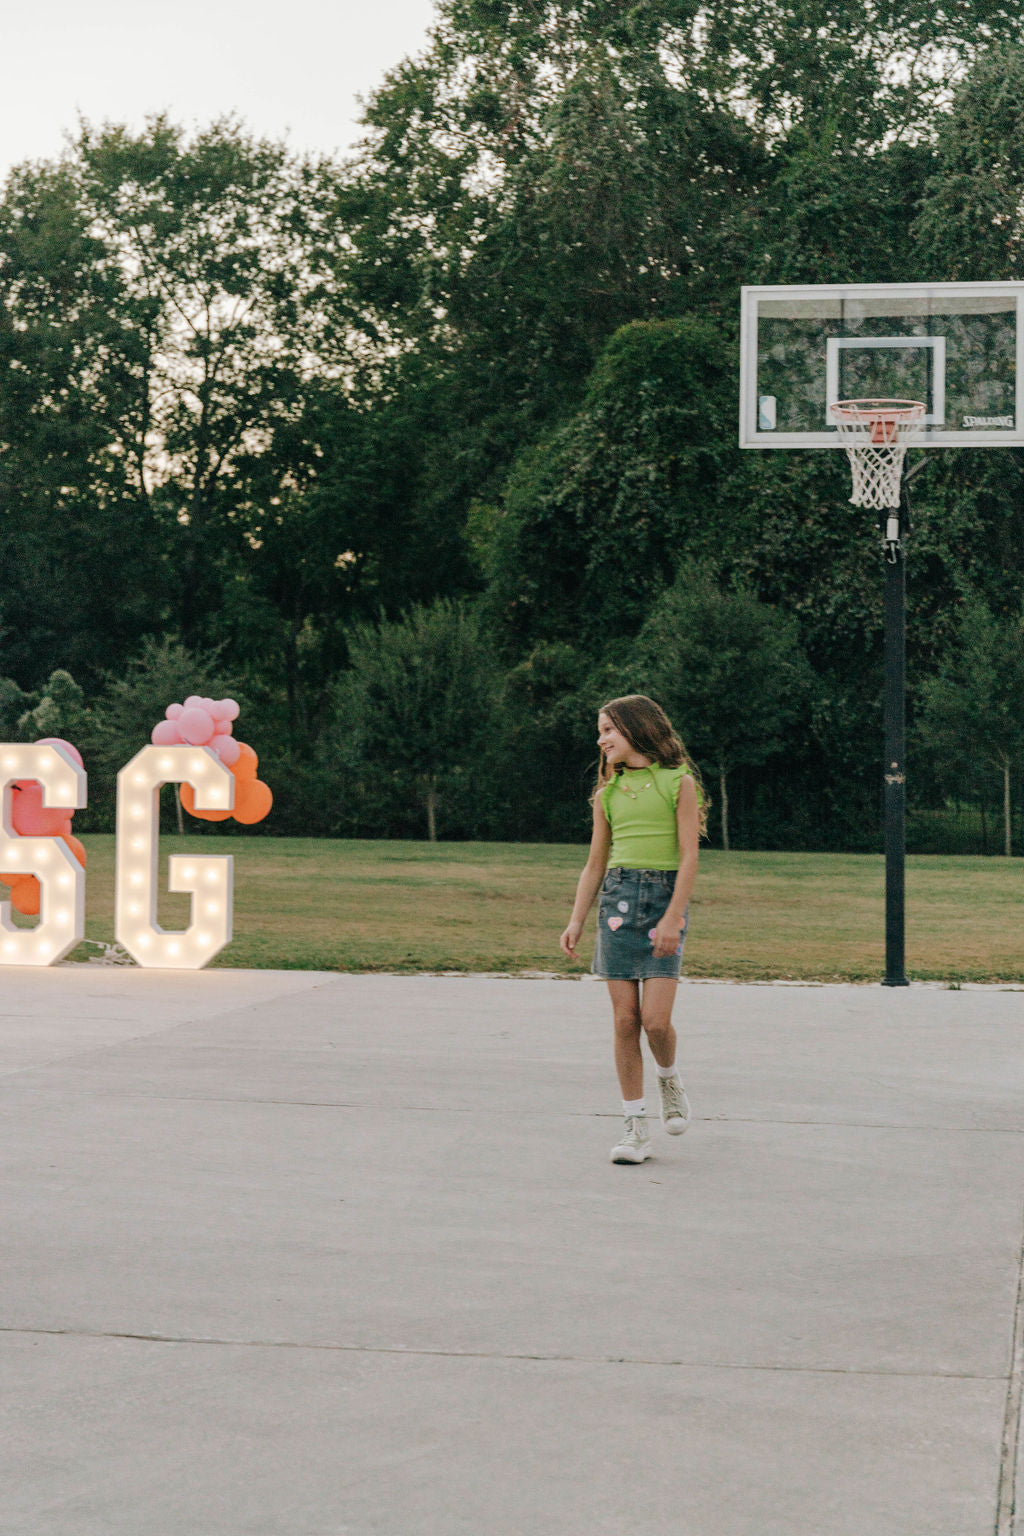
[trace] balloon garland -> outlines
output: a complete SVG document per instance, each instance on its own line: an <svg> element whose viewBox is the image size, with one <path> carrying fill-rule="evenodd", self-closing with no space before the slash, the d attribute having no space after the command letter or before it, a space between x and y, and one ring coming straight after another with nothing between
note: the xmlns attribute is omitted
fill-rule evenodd
<svg viewBox="0 0 1024 1536"><path fill-rule="evenodd" d="M192 695L182 703L168 704L164 719L153 728L150 739L154 745L165 746L182 744L209 747L232 772L236 781L234 810L230 811L199 810L195 807L194 792L189 784L181 784L179 793L182 806L193 817L210 821L221 821L231 818L242 824L253 825L266 817L274 803L270 787L256 776L260 760L251 746L233 737L233 725L240 712L238 703L231 699L218 700Z"/></svg>

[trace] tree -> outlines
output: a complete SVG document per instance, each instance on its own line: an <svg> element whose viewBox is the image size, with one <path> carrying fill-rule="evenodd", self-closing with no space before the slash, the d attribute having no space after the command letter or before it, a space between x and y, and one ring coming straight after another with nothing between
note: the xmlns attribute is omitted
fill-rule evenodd
<svg viewBox="0 0 1024 1536"><path fill-rule="evenodd" d="M882 11L873 0L714 0L698 8L682 0L642 6L609 0L442 0L427 49L392 72L365 109L366 133L343 197L351 243L342 258L352 314L377 362L406 351L459 361L450 370L482 409L526 403L534 422L568 403L610 333L631 319L662 317L700 298L714 303L762 269L777 279L771 247L775 183L798 213L808 170L813 204L843 203L842 220L820 218L824 242L844 241L870 263L881 222L890 238L909 202L898 186L912 169L912 150L932 138L955 85L994 39L1020 40L1023 20L1013 7L984 0L937 8L927 0L896 0ZM857 187L844 194L841 181L856 174Z"/></svg>
<svg viewBox="0 0 1024 1536"><path fill-rule="evenodd" d="M226 120L192 134L156 117L140 132L85 126L58 164L19 167L0 201L0 536L5 668L29 693L0 693L13 730L62 667L93 697L107 674L122 678L146 635L183 638L194 655L216 647L256 701L295 831L336 814L316 786L358 771L344 734L317 746L328 683L344 672L359 625L392 623L439 598L469 601L511 670L500 727L512 765L497 776L515 808L484 803L459 769L460 799L436 794L434 826L560 833L591 755L586 682L634 666L639 634L683 561L714 565L717 585L793 618L816 677L813 734L781 725L780 793L742 765L730 783L734 823L767 835L787 804L804 847L864 838L877 788L862 743L880 724L882 586L873 520L850 508L842 455L741 454L735 446L738 283L1021 275L1022 14L1003 0L926 1L690 0L443 0L425 52L395 69L367 106L365 142L347 167L296 156ZM952 640L959 594L969 586L997 613L1016 611L1024 593L1024 453L930 455L915 483L908 644L911 677L937 671ZM378 764L359 781L358 830L404 827L410 796L420 818L429 790ZM553 759L571 787L537 811L518 789Z"/></svg>
<svg viewBox="0 0 1024 1536"><path fill-rule="evenodd" d="M510 475L502 516L494 523L488 560L492 582L485 605L515 648L558 639L596 656L623 636L636 633L656 596L672 581L681 558L722 554L722 540L742 539L742 520L731 529L717 513L723 469L734 451L721 441L731 425L736 382L729 356L723 356L722 326L690 318L628 325L610 338L591 377L580 409L570 421L521 455Z"/></svg>
<svg viewBox="0 0 1024 1536"><path fill-rule="evenodd" d="M636 672L673 720L698 763L708 763L716 774L723 848L730 848L727 782L729 773L740 766L759 766L784 748L791 726L810 713L811 673L797 639L795 620L758 601L747 589L722 590L709 570L687 565L656 605L637 642Z"/></svg>
<svg viewBox="0 0 1024 1536"><path fill-rule="evenodd" d="M1011 616L997 616L974 594L963 603L957 646L936 676L925 679L920 688L921 705L917 725L918 738L933 758L937 778L955 793L978 788L978 763L994 767L1002 780L1004 855L1012 856L1011 773L1024 761L1024 609Z"/></svg>
<svg viewBox="0 0 1024 1536"><path fill-rule="evenodd" d="M771 174L756 196L739 212L737 237L745 246L745 281L803 284L912 281L921 277L921 251L907 233L919 209L934 158L932 145L926 138L908 144L899 138L869 153L842 136L835 119L826 119L816 131L802 124L795 125L773 153ZM866 214L870 220L870 238L865 238Z"/></svg>
<svg viewBox="0 0 1024 1536"><path fill-rule="evenodd" d="M80 197L70 166L24 166L12 172L0 210L0 573L3 579L7 664L28 686L36 686L56 667L66 667L76 676L92 678L161 615L161 550L156 526L139 507L131 455L123 450L137 396L132 354L136 343L118 310L118 283Z"/></svg>
<svg viewBox="0 0 1024 1536"><path fill-rule="evenodd" d="M795 128L815 139L830 128L849 149L870 155L887 143L928 140L947 108L950 92L974 62L998 40L1020 39L1023 21L1017 8L990 0L967 0L955 6L936 6L929 0L896 0L882 9L872 0L845 0L840 7L823 0L713 0L694 14L693 33L703 41L703 81L751 119L752 125L771 146L784 142Z"/></svg>
<svg viewBox="0 0 1024 1536"><path fill-rule="evenodd" d="M990 48L979 57L955 94L950 112L939 122L933 166L912 231L913 247L924 275L953 280L1019 279L1024 271L1024 199L1021 194L1020 168L1024 154L1024 48L1015 43Z"/></svg>
<svg viewBox="0 0 1024 1536"><path fill-rule="evenodd" d="M19 739L18 724L28 710L38 702L39 694L30 694L23 691L16 681L8 677L0 677L0 741L14 741Z"/></svg>
<svg viewBox="0 0 1024 1536"><path fill-rule="evenodd" d="M336 172L330 163L298 158L280 144L254 139L232 120L218 121L188 141L180 129L157 116L139 136L120 128L83 129L77 148L77 183L120 279L122 313L140 334L138 422L134 440L124 448L136 461L138 495L152 504L178 546L174 561L180 629L185 644L196 644L209 611L218 608L223 565L239 543L259 548L263 521L273 516L274 495L315 473L315 445L295 432L311 401L349 362L348 347L327 322L326 299L332 285L330 250L339 241L334 222ZM264 473L258 507L244 493L255 466L275 465L277 486L267 487Z"/></svg>
<svg viewBox="0 0 1024 1536"><path fill-rule="evenodd" d="M80 735L88 728L84 691L65 669L56 669L44 685L41 698L17 720L17 740L34 741L46 736L54 736L69 740L77 746Z"/></svg>
<svg viewBox="0 0 1024 1536"><path fill-rule="evenodd" d="M181 702L191 694L219 698L240 696L237 682L222 669L218 652L193 653L176 641L149 639L118 675L108 674L82 726L82 738L74 740L84 756L91 781L85 830L112 827L117 772L150 740L150 733L171 702ZM176 820L181 831L180 804L175 794Z"/></svg>
<svg viewBox="0 0 1024 1536"><path fill-rule="evenodd" d="M342 200L351 243L341 260L354 328L360 328L378 367L395 377L389 358L428 353L449 379L456 417L519 419L519 431L567 407L610 333L631 319L650 317L674 297L680 281L702 281L710 237L736 194L750 187L763 158L744 118L690 80L700 27L680 0L660 6L624 6L616 0L588 0L582 5L514 0L445 0L427 53L395 70L366 107L366 136Z"/></svg>
<svg viewBox="0 0 1024 1536"><path fill-rule="evenodd" d="M343 393L351 358L347 336L332 324L333 254L343 238L336 224L337 168L253 137L227 119L189 137L161 116L140 132L85 126L60 164L16 170L0 213L0 361L6 361L0 409L0 493L4 497L13 581L7 599L8 624L16 630L48 614L53 632L82 651L79 629L93 641L83 660L94 673L113 659L102 648L111 613L120 646L136 645L142 633L176 628L191 647L215 637L227 592L264 548L281 506L315 480L322 454L315 428L328 413L322 402Z"/></svg>
<svg viewBox="0 0 1024 1536"><path fill-rule="evenodd" d="M453 812L457 798L471 792L474 778L486 786L494 742L501 729L499 672L476 617L464 607L442 599L430 606L414 606L403 619L358 627L350 637L350 667L334 687L332 716L324 751L347 770L356 764L390 782L424 811L429 841L436 841L439 811Z"/></svg>

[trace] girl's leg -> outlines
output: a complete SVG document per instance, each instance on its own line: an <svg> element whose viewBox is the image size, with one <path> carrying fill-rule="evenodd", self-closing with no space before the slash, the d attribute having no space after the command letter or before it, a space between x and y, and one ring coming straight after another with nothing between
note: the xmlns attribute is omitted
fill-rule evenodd
<svg viewBox="0 0 1024 1536"><path fill-rule="evenodd" d="M643 985L642 1023L658 1067L658 1080L662 1122L666 1131L672 1135L682 1134L689 1127L691 1116L689 1101L676 1067L677 1036L671 1021L671 1014L678 983L674 979L650 978Z"/></svg>
<svg viewBox="0 0 1024 1536"><path fill-rule="evenodd" d="M630 1102L643 1098L643 1066L640 1043L641 1025L640 990L638 982L626 980L609 980L607 984L614 1015L614 1046L615 1062L623 1101Z"/></svg>
<svg viewBox="0 0 1024 1536"><path fill-rule="evenodd" d="M643 1065L640 1040L641 1030L640 991L639 982L626 980L607 981L613 1007L614 1023L615 1059L625 1111L623 1134L610 1153L612 1163L641 1164L651 1155L651 1144L645 1115L635 1112L644 1096Z"/></svg>
<svg viewBox="0 0 1024 1536"><path fill-rule="evenodd" d="M677 1044L676 1032L671 1020L678 984L674 978L651 978L644 981L641 1011L642 1028L645 1032L656 1063L663 1068L672 1067L675 1063Z"/></svg>

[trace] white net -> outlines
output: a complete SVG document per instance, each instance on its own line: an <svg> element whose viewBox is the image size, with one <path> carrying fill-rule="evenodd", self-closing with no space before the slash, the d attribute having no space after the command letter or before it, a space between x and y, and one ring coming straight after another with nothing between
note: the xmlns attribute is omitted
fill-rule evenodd
<svg viewBox="0 0 1024 1536"><path fill-rule="evenodd" d="M926 407L921 401L886 399L882 400L844 400L831 405L830 410L851 465L853 480L853 493L850 499L854 505L879 509L898 506L900 497L900 485L906 448L920 435Z"/></svg>

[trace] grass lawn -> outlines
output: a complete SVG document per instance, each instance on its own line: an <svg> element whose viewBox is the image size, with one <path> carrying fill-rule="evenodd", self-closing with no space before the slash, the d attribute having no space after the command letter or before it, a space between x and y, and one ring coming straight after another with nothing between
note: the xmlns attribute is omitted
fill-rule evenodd
<svg viewBox="0 0 1024 1536"><path fill-rule="evenodd" d="M235 857L235 938L213 963L217 966L403 972L460 971L583 973L565 962L557 948L586 851L582 846L205 837L163 837L164 885L168 852L229 853ZM692 977L876 981L884 971L884 863L881 856L704 851L693 906L683 971ZM907 969L912 980L1024 982L1024 861L999 858L916 856L907 865ZM108 943L113 940L113 836L88 835L87 938ZM188 922L188 898L163 895L159 914L163 927L183 928ZM71 957L81 961L99 953L96 944L80 946ZM594 919L591 914L582 952L590 956Z"/></svg>

